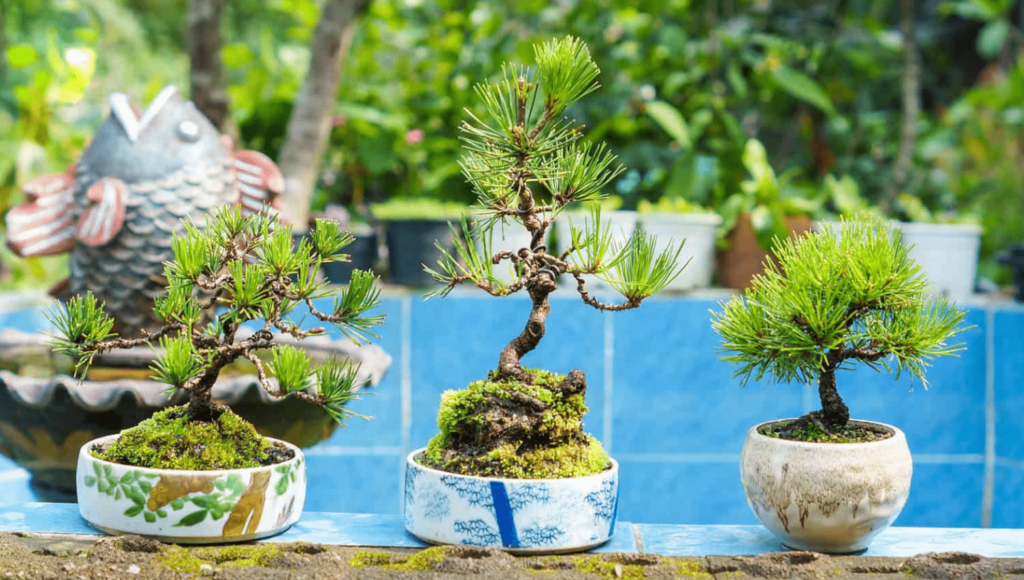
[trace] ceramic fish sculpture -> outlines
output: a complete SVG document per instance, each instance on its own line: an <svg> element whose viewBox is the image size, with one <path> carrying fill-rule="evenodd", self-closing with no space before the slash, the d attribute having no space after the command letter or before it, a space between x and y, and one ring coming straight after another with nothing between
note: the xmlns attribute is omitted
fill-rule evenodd
<svg viewBox="0 0 1024 580"><path fill-rule="evenodd" d="M238 204L246 214L266 210L275 214L284 179L275 164L263 154L253 151L233 151L230 143L190 101L183 100L174 86L164 88L141 115L124 94L118 92L109 97L111 111L80 158L65 173L37 178L23 186L26 200L6 214L7 245L19 256L44 256L70 252L70 278L50 292L63 295L78 295L91 290L116 320L114 331L124 336L137 336L141 330L158 326L152 314L153 299L163 291L162 275L165 262L173 257L171 246L173 235L184 232L183 217L202 225L208 212L224 204Z"/></svg>

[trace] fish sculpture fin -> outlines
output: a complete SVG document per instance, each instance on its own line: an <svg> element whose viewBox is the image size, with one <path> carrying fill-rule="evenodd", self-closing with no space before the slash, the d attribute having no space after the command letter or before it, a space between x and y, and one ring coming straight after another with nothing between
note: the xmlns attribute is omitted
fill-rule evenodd
<svg viewBox="0 0 1024 580"><path fill-rule="evenodd" d="M74 245L74 190L75 184L74 165L64 174L43 176L26 183L22 188L26 198L24 202L9 211L5 219L7 234L6 244L15 254L25 257L54 255L69 252Z"/></svg>
<svg viewBox="0 0 1024 580"><path fill-rule="evenodd" d="M114 178L101 178L92 184L86 192L87 205L78 222L75 232L75 236L78 241L90 246L101 246L110 242L117 234L123 226L125 215L125 208L128 198L129 191L126 183Z"/></svg>
<svg viewBox="0 0 1024 580"><path fill-rule="evenodd" d="M263 154L256 151L233 151L232 156L236 185L239 192L239 203L245 215L255 214L265 209L280 218L280 196L284 188L284 182L282 174L273 161Z"/></svg>

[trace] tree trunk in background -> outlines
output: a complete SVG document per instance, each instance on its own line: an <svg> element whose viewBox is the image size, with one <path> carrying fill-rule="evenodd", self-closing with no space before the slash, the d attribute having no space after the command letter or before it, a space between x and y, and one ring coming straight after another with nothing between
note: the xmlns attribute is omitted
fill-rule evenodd
<svg viewBox="0 0 1024 580"><path fill-rule="evenodd" d="M224 84L220 52L222 43L220 31L221 14L226 0L190 0L189 7L188 50L190 58L190 73L191 97L196 106L217 128L237 141L237 131L229 114L229 101Z"/></svg>
<svg viewBox="0 0 1024 580"><path fill-rule="evenodd" d="M915 34L915 0L902 0L902 31L904 38L903 97L903 121L899 148L894 168L894 178L888 194L887 205L892 206L896 197L907 184L911 173L918 130L920 111L920 65Z"/></svg>
<svg viewBox="0 0 1024 580"><path fill-rule="evenodd" d="M309 219L309 207L320 161L327 144L335 100L341 75L341 66L350 43L356 18L367 8L370 0L326 0L321 9L321 14L312 42L309 69L295 104L277 163L285 179L285 190L282 201L282 211L296 231L306 231Z"/></svg>

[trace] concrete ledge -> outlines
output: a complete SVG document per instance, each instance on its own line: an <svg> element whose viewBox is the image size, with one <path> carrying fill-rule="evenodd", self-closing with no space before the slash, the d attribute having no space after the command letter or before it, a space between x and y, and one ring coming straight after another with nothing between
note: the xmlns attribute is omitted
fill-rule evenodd
<svg viewBox="0 0 1024 580"><path fill-rule="evenodd" d="M760 526L651 525L620 522L611 542L594 551L598 553L639 553L669 556L750 556L783 551L780 541ZM932 552L967 552L990 558L1024 558L1024 530L1012 529L925 528L895 527L880 534L864 556L909 557ZM298 523L285 533L263 541L278 543L304 542L327 545L402 548L422 548L427 546L405 532L402 516L395 514L384 515L307 512ZM0 532L48 534L102 535L82 521L75 504L26 503L22 504L0 504Z"/></svg>

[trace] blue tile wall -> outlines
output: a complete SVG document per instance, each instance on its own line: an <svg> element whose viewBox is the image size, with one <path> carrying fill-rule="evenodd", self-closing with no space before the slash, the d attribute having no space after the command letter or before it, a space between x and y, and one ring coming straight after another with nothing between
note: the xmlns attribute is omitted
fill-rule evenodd
<svg viewBox="0 0 1024 580"><path fill-rule="evenodd" d="M620 517L622 521L653 523L731 524L752 524L757 522L746 502L739 474L738 462L664 461L631 460L620 459Z"/></svg>
<svg viewBox="0 0 1024 580"><path fill-rule="evenodd" d="M381 454L377 455L307 455L307 494L305 510L314 511L357 513L397 513L400 509L398 502L400 479L400 454Z"/></svg>
<svg viewBox="0 0 1024 580"><path fill-rule="evenodd" d="M739 380L731 378L733 368L719 361L716 348L720 341L711 328L709 309L717 307L717 302L709 300L650 300L638 309L615 314L612 451L618 453L740 453L747 429L760 422L803 414L803 386L752 383L742 388Z"/></svg>
<svg viewBox="0 0 1024 580"><path fill-rule="evenodd" d="M602 314L580 303L575 295L560 292L554 296L546 336L539 349L524 360L525 365L562 372L578 367L588 374L588 431L604 441L622 464L620 520L651 523L744 524L756 522L744 500L737 464L746 431L759 422L804 414L817 403L814 387L760 382L741 387L731 365L718 361L718 338L711 329L709 310L717 309L717 300L697 298L653 299L637 310ZM991 526L1024 528L1024 308L1011 305L969 309L966 322L976 327L961 336L969 349L958 358L936 360L929 372L929 390L905 377L900 379L865 368L839 375L839 386L854 416L891 423L905 430L916 461L913 490L898 525L961 527L982 525L986 484L992 496ZM378 342L394 359L385 379L352 408L375 418L370 422L355 419L309 451L308 511L394 513L399 512L403 456L437 433L436 416L441 391L461 388L494 368L499 350L524 324L531 304L524 298L493 299L474 292L457 292L445 299L424 300L418 294L386 294L380 312L388 316ZM0 457L0 496L24 502L33 497L26 476L12 463ZM0 312L0 326L35 332L47 324L40 310ZM986 402L993 402L994 454L986 445ZM306 316L305 328L319 323ZM986 461L993 478L986 483Z"/></svg>
<svg viewBox="0 0 1024 580"><path fill-rule="evenodd" d="M995 475L991 526L997 528L1024 528L1024 462L1011 464L1007 462L999 462L995 467Z"/></svg>
<svg viewBox="0 0 1024 580"><path fill-rule="evenodd" d="M982 523L982 495L984 480L984 466L980 464L925 464L915 461L910 494L906 505L894 525L922 527L980 527Z"/></svg>
<svg viewBox="0 0 1024 580"><path fill-rule="evenodd" d="M993 316L994 322L994 365L993 382L996 414L995 427L996 455L1024 462L1024 309L1016 309L1011 311L996 311Z"/></svg>

